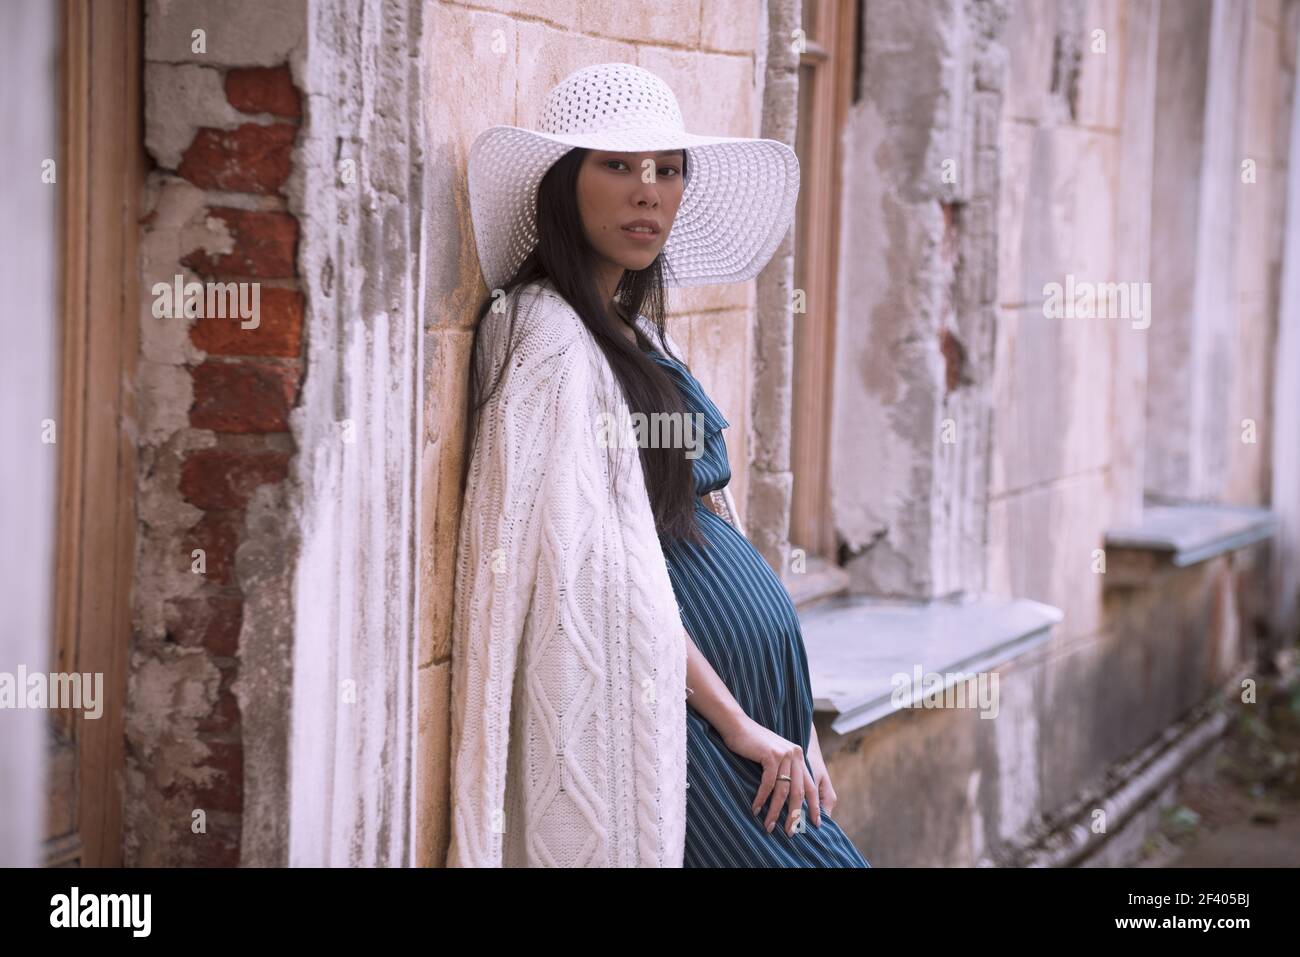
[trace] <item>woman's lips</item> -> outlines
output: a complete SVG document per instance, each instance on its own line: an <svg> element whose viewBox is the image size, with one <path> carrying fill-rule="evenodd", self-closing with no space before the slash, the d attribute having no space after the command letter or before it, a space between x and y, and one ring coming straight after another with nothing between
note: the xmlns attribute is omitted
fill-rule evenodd
<svg viewBox="0 0 1300 957"><path fill-rule="evenodd" d="M644 243L649 243L657 240L660 234L655 232L639 231L633 230L622 226L621 231L632 240Z"/></svg>

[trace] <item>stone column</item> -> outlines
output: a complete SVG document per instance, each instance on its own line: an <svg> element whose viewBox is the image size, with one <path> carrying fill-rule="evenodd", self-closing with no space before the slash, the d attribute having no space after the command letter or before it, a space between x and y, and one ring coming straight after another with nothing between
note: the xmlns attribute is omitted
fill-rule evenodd
<svg viewBox="0 0 1300 957"><path fill-rule="evenodd" d="M291 203L303 223L300 263L308 309L306 336L308 371L294 429L302 450L299 466L303 542L296 583L290 865L407 866L414 863L417 601L417 470L423 406L424 134L420 72L424 35L423 6L403 0L312 0L302 70L308 109Z"/></svg>
<svg viewBox="0 0 1300 957"><path fill-rule="evenodd" d="M757 280L751 405L754 424L746 514L753 517L746 528L750 539L774 570L786 569L790 550L789 533L792 489L790 415L792 396L793 347L793 227ZM800 5L794 0L773 0L768 5L761 136L794 146L798 112L799 55L791 40L800 23Z"/></svg>
<svg viewBox="0 0 1300 957"><path fill-rule="evenodd" d="M1224 318L1234 315L1239 130L1242 51L1249 6L1225 0L1192 0L1161 5L1152 204L1152 323L1148 333L1149 370L1146 409L1146 491L1153 499L1216 501L1223 497L1230 435L1224 410L1230 408L1234 348L1233 324Z"/></svg>
<svg viewBox="0 0 1300 957"><path fill-rule="evenodd" d="M1274 634L1283 642L1294 641L1300 626L1300 492L1300 383L1300 160L1300 70L1294 68L1294 39L1283 47L1292 51L1291 67L1294 72L1289 133L1286 139L1286 210L1284 232L1284 254L1281 280L1273 403L1273 421L1271 506L1278 518L1278 532L1273 553ZM1283 22L1293 28L1297 21L1295 5L1291 5Z"/></svg>
<svg viewBox="0 0 1300 957"><path fill-rule="evenodd" d="M1123 9L1123 92L1119 150L1120 175L1116 184L1115 262L1123 269L1117 281L1146 282L1151 279L1152 195L1156 75L1161 0L1130 0ZM1147 383L1149 327L1143 327L1143 322L1104 320L1115 324L1114 406L1119 412L1112 416L1110 524L1137 524L1141 519L1144 503L1146 417L1142 412Z"/></svg>

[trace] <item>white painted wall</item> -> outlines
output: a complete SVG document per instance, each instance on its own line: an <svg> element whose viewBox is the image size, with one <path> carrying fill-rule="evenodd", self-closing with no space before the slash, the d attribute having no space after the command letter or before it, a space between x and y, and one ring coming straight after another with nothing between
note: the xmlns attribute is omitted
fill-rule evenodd
<svg viewBox="0 0 1300 957"><path fill-rule="evenodd" d="M295 573L289 865L294 866L406 866L414 863L414 800L416 616L416 442L421 430L422 329L418 287L421 265L421 117L411 52L419 50L420 19L400 0L322 0L314 6L314 24L336 23L340 29L308 28L305 60L294 74L308 99L289 205L302 224L299 257L306 306L306 371L302 399L291 424L300 450L294 467L301 548ZM336 163L354 160L355 181L341 182Z"/></svg>
<svg viewBox="0 0 1300 957"><path fill-rule="evenodd" d="M1296 70L1293 91L1287 175L1286 236L1280 294L1274 400L1272 493L1271 504L1279 523L1274 551L1275 620L1280 636L1293 641L1300 624L1300 611L1297 606L1300 595L1300 70Z"/></svg>
<svg viewBox="0 0 1300 957"><path fill-rule="evenodd" d="M58 309L57 184L42 183L41 161L58 156L59 7L44 0L16 0L0 5L0 58L6 66L0 90L0 222L0 288L5 289L5 308L0 310L0 501L0 670L14 675L21 664L30 673L48 671L53 610L58 444L42 444L42 420L58 417ZM39 866L45 804L46 711L0 709L0 866Z"/></svg>

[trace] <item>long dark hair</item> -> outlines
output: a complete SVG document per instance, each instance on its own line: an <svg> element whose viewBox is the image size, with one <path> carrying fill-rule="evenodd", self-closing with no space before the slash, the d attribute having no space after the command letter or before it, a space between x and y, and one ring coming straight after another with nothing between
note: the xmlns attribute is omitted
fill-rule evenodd
<svg viewBox="0 0 1300 957"><path fill-rule="evenodd" d="M600 346L618 383L629 413L688 412L672 378L639 345L645 339L637 329L635 345L618 327L622 321L609 316L593 278L595 252L586 238L576 197L578 174L589 150L575 147L551 166L537 188L537 245L499 291L507 297L516 287L547 278L572 307ZM705 544L695 514L693 466L682 448L651 448L649 442L639 448L641 466L660 539ZM625 270L616 290L619 309L628 320L643 314L655 328L660 352L682 361L668 349L665 338L664 269L670 269L661 254L643 270ZM510 309L506 356L496 381L486 388L480 377L479 347L482 322L500 293L491 289L476 316L471 354L470 394L461 479L463 495L480 411L503 381L514 347L518 296ZM688 176L686 151L682 153L682 178Z"/></svg>

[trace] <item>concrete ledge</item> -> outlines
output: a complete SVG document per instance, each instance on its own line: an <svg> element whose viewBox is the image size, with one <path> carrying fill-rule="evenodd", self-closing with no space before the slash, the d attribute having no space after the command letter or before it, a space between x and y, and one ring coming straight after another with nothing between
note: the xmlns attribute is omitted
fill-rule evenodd
<svg viewBox="0 0 1300 957"><path fill-rule="evenodd" d="M1186 567L1253 544L1274 536L1277 522L1268 508L1222 505L1154 505L1146 507L1140 524L1108 530L1105 536L1107 555L1106 584L1127 586L1144 583L1163 569Z"/></svg>
<svg viewBox="0 0 1300 957"><path fill-rule="evenodd" d="M964 600L921 603L890 602L861 596L841 596L800 611L816 710L835 714L830 728L843 735L895 713L893 676L933 673L943 676L945 691L973 674L1009 661L1047 639L1051 627L1064 619L1059 609L1030 600L979 596Z"/></svg>

